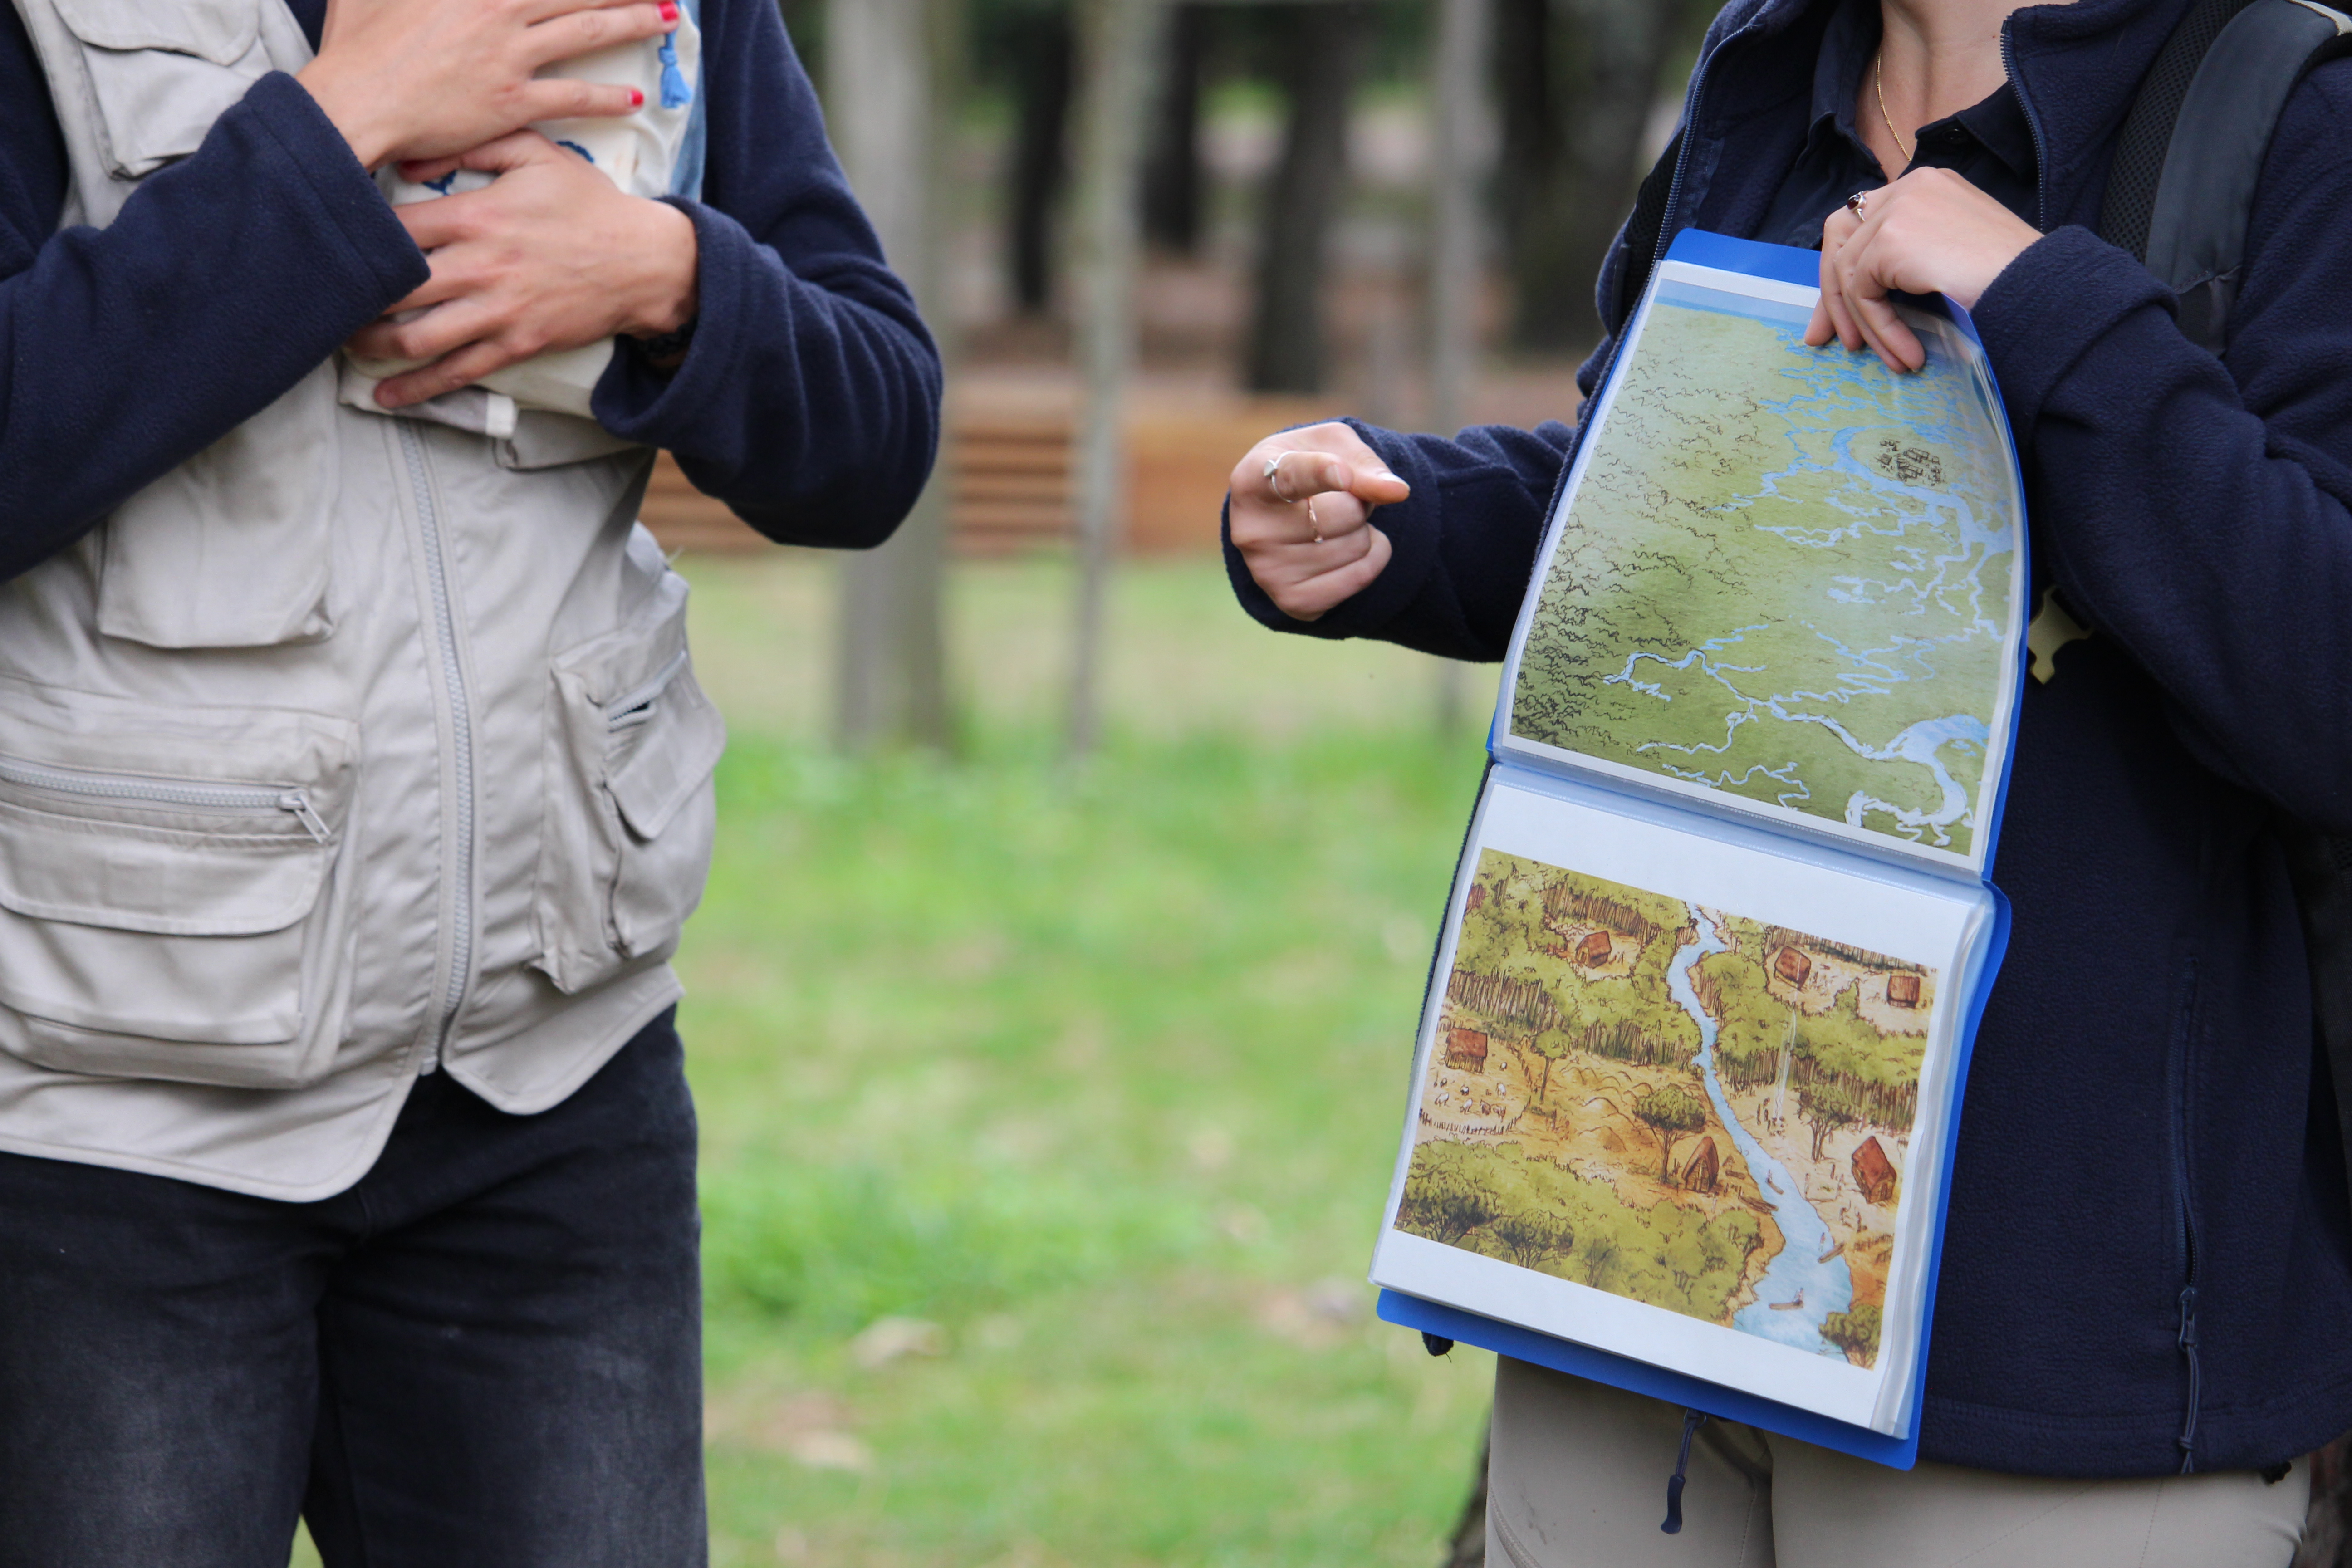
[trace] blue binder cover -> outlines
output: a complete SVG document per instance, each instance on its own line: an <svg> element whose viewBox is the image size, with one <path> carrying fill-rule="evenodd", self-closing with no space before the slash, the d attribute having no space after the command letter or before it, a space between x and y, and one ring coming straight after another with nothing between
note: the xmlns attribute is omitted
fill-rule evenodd
<svg viewBox="0 0 2352 1568"><path fill-rule="evenodd" d="M1801 340L1817 294L1817 255L1693 231L1675 238L1623 336L1560 490L1506 664L1484 785L1432 968L1402 1147L1372 1269L1386 1320L1906 1468L1916 1461L1928 1333L1969 1050L2007 941L2008 907L1990 880L2027 658L2023 489L1997 387L1966 313L1942 299L1899 303L1927 359L1916 374Z"/></svg>

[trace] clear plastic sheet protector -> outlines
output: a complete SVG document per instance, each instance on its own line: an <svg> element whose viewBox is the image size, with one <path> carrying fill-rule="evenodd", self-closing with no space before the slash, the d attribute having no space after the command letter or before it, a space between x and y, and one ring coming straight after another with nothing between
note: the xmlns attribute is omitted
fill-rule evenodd
<svg viewBox="0 0 2352 1568"><path fill-rule="evenodd" d="M1689 230L1675 238L1625 334L1562 484L1506 665L1484 784L1433 963L1402 1143L1371 1274L1386 1320L1905 1468L1915 1463L1927 1340L1968 1055L2008 937L2008 905L1990 880L2026 657L2025 520L2019 468L1990 366L1966 314L1944 299L1899 302L1929 357L1922 372L1898 376L1872 355L1801 342L1817 293L1818 255Z"/></svg>

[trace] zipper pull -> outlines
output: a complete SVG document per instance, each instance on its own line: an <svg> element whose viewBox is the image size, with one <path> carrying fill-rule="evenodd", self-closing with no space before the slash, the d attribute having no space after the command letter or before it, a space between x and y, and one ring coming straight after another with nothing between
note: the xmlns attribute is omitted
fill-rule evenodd
<svg viewBox="0 0 2352 1568"><path fill-rule="evenodd" d="M332 842L331 830L311 805L305 795L299 791L289 791L280 795L277 803L279 808L292 814L321 846Z"/></svg>
<svg viewBox="0 0 2352 1568"><path fill-rule="evenodd" d="M1676 1466L1667 1483L1667 1514L1661 1526L1662 1533L1677 1534L1683 1530L1682 1497L1685 1487L1687 1464L1693 1439L1699 1427L1710 1417L1697 1410L1686 1410Z"/></svg>

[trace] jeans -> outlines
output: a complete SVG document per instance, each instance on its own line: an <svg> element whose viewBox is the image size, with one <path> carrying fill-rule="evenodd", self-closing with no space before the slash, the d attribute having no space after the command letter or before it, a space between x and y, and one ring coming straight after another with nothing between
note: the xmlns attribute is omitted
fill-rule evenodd
<svg viewBox="0 0 2352 1568"><path fill-rule="evenodd" d="M653 1022L567 1101L535 1117L502 1114L441 1073L419 1080L379 1162L352 1190L319 1203L288 1204L109 1169L0 1153L0 1568L285 1568L299 1512L331 1568L697 1568L708 1560L700 1449L701 1386L694 1119L672 1016Z"/></svg>

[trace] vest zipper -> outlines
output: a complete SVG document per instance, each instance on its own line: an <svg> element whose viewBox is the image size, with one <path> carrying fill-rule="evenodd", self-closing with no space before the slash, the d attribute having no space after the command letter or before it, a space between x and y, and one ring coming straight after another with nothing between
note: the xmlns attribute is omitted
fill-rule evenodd
<svg viewBox="0 0 2352 1568"><path fill-rule="evenodd" d="M396 421L418 514L444 683L451 714L453 770L456 781L452 815L456 853L453 878L449 970L436 1030L436 1053L426 1070L438 1066L469 983L474 944L472 886L476 848L476 804L470 706L448 584L444 533L430 484L425 450L412 421Z"/></svg>
<svg viewBox="0 0 2352 1568"><path fill-rule="evenodd" d="M291 815L321 846L331 842L333 834L300 789L173 783L125 775L98 774L58 769L18 761L0 759L0 782L70 795L226 812L284 812Z"/></svg>

